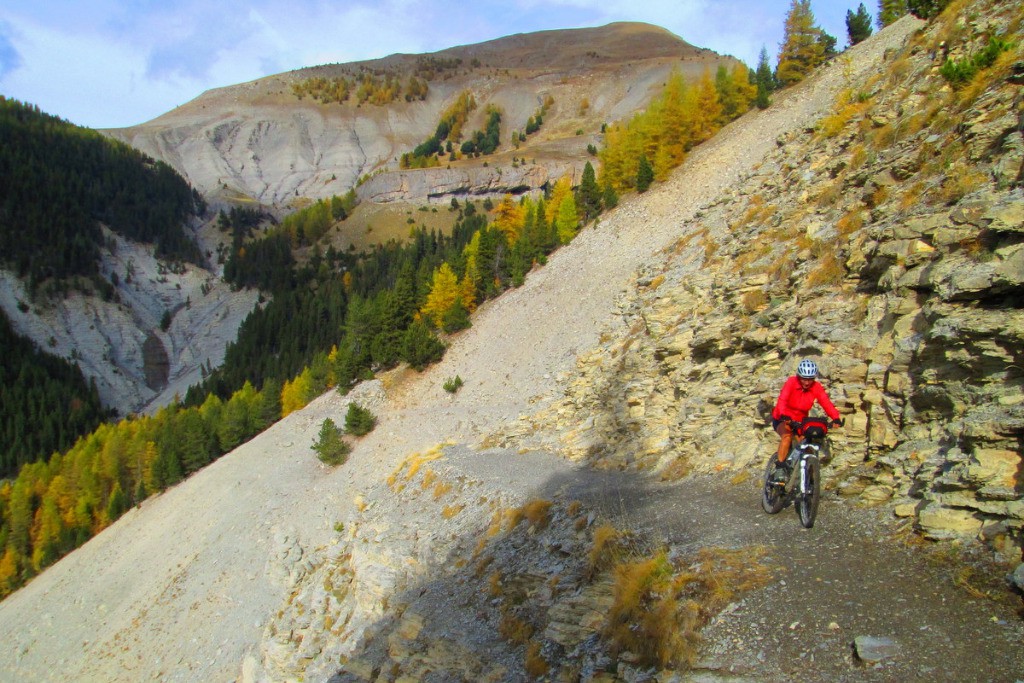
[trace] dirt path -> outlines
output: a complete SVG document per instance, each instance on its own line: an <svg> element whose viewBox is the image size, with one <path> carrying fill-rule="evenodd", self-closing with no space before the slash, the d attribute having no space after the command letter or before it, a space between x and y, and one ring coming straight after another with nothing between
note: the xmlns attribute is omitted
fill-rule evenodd
<svg viewBox="0 0 1024 683"><path fill-rule="evenodd" d="M1005 590L999 591L1003 602L977 597L954 585L953 574L965 567L921 547L908 547L896 541L898 523L871 510L857 509L829 494L824 497L814 529L803 530L791 506L772 517L761 511L758 482L752 477L742 484L731 484L723 477L701 477L673 484L659 484L623 475L592 473L572 493L611 516L684 552L706 547L765 546L767 563L773 567L773 581L765 588L752 592L721 614L704 632L705 642L695 676L702 673L712 680L730 680L729 675L757 681L897 681L1018 681L1024 674L1024 626ZM858 636L893 639L897 649L893 657L873 667L856 660L852 643Z"/></svg>

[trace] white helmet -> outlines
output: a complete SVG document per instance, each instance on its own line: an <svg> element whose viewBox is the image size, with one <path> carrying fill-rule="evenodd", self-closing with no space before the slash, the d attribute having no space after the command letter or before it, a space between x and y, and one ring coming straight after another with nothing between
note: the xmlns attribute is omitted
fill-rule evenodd
<svg viewBox="0 0 1024 683"><path fill-rule="evenodd" d="M815 362L808 359L804 359L799 362L797 369L797 375L802 378L815 378L818 374L818 368Z"/></svg>

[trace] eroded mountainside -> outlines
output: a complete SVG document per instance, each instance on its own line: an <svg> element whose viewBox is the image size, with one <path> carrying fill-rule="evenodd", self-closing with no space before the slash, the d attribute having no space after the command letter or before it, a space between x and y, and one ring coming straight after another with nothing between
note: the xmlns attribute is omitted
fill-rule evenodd
<svg viewBox="0 0 1024 683"><path fill-rule="evenodd" d="M230 237L216 229L216 209L256 200L276 213L288 212L291 202L344 194L366 176L358 191L366 204L397 201L417 203L469 194L494 197L536 189L567 174L578 178L604 123L626 117L643 108L674 68L694 78L732 60L692 46L663 29L644 24L616 24L601 28L518 35L427 55L397 55L367 62L312 67L210 92L142 126L105 132L176 168L213 207L204 222L196 220L189 231L206 256L206 265L177 268L154 257L146 245L110 238L98 268L121 300L117 303L78 293L57 301L33 301L22 282L5 274L0 303L20 333L65 358L75 358L87 377L95 380L104 404L122 414L157 409L181 396L221 362L241 323L256 304L258 292L234 291L221 281L222 267L215 262ZM422 170L399 170L397 160L434 133L442 112L463 92L472 92L478 104L467 124L467 132L482 128L488 105L502 109L501 145L495 154ZM431 72L426 98L359 104L355 95L343 104L296 96L291 86L311 79L360 78L425 78ZM543 106L546 120L527 140L511 144L511 131L522 131Z"/></svg>
<svg viewBox="0 0 1024 683"><path fill-rule="evenodd" d="M691 78L735 61L689 44L664 30L647 24L621 23L598 28L520 34L476 45L458 47L427 55L395 55L379 60L307 68L209 92L146 124L106 132L173 166L209 198L252 198L267 204L285 205L299 195L314 199L344 194L363 177L375 176L359 188L361 198L372 201L445 199L466 194L492 195L536 189L576 168L576 178L587 159L587 145L597 143L602 124L622 119L643 108L674 68ZM467 123L466 132L483 129L488 105L502 111L501 144L498 155L446 164L438 168L398 172L398 160L434 133L443 112L465 91L472 91L478 106ZM343 103L296 97L292 87L310 78L346 79L354 85L370 73L403 84L417 75L429 88L424 98L399 99L380 105L360 101L354 93ZM510 145L511 131L522 131L546 102L544 122L538 131L514 146Z"/></svg>

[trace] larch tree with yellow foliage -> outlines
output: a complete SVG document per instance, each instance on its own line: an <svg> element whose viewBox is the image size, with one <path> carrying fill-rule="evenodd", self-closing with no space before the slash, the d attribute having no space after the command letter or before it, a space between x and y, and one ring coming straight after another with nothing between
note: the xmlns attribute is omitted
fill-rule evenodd
<svg viewBox="0 0 1024 683"><path fill-rule="evenodd" d="M461 302L462 288L456 275L447 262L434 270L431 289L420 312L431 321L434 327L440 328L444 325L445 316L457 305Z"/></svg>
<svg viewBox="0 0 1024 683"><path fill-rule="evenodd" d="M492 226L502 231L505 235L510 245L514 245L517 240L525 219L525 211L521 205L513 199L512 194L506 194L494 211L494 217L492 221Z"/></svg>
<svg viewBox="0 0 1024 683"><path fill-rule="evenodd" d="M815 25L815 19L809 0L792 0L791 6L786 18L784 30L784 38L781 46L776 73L777 81L784 86L792 85L802 80L824 61L826 50L822 38L823 31Z"/></svg>
<svg viewBox="0 0 1024 683"><path fill-rule="evenodd" d="M687 83L677 71L671 74L662 93L654 99L646 111L637 114L626 123L616 123L606 127L605 146L599 154L602 164L601 183L610 199L619 192L638 188L639 178L646 184L651 170L655 179L664 180L671 170L681 164L689 150L715 134L725 122L742 114L750 107L753 91L747 82L749 78L747 68L734 68L734 75L726 73L730 98L728 109L709 70L696 84ZM606 205L613 206L615 202L606 200ZM549 212L558 211L556 205ZM647 161L641 169L642 159Z"/></svg>
<svg viewBox="0 0 1024 683"><path fill-rule="evenodd" d="M576 235L579 229L579 220L576 203L574 195L570 192L559 204L556 219L557 232L559 239L562 244L568 244Z"/></svg>

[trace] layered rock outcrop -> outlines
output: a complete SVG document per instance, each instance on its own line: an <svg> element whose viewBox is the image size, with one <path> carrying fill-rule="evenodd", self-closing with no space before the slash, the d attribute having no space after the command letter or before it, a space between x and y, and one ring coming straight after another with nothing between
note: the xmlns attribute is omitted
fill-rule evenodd
<svg viewBox="0 0 1024 683"><path fill-rule="evenodd" d="M668 478L687 472L760 467L777 442L766 424L781 383L803 357L815 358L823 369L823 381L846 419L845 429L833 432L834 458L825 470L830 488L868 503L891 505L897 515L911 517L926 536L938 539L973 537L987 540L1001 560L1020 561L1024 524L1024 357L1024 192L1021 188L1024 101L1018 81L1019 47L963 89L954 90L938 72L946 56L974 55L992 37L1020 24L1019 10L1003 3L977 19L946 14L889 57L885 71L851 84L817 127L783 136L763 164L691 221L680 224L678 244L638 276L634 289L621 299L622 333L605 335L605 343L582 357L563 400L520 426L495 437L496 443L514 443L535 430L561 429L567 453L605 467L660 471Z"/></svg>

